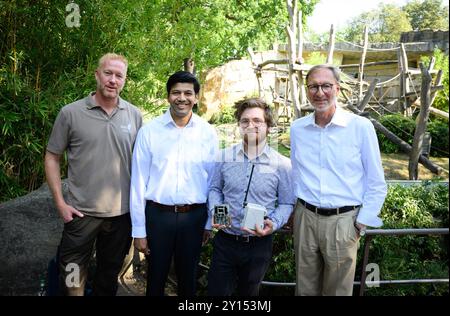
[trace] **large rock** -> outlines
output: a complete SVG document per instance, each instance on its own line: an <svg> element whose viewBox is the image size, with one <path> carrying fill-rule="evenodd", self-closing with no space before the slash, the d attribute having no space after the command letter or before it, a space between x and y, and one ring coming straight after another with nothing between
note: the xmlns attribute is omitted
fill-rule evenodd
<svg viewBox="0 0 450 316"><path fill-rule="evenodd" d="M214 68L207 73L203 83L200 95L199 111L207 120L215 113L219 112L221 107L227 106L231 106L238 100L250 94L258 93L258 85L255 74L252 68L251 62L247 60L233 60L222 66Z"/></svg>
<svg viewBox="0 0 450 316"><path fill-rule="evenodd" d="M45 277L49 260L55 256L57 247L60 241L63 226L63 222L58 216L52 197L47 184L25 196L0 204L0 295L37 295L40 287L40 279Z"/></svg>

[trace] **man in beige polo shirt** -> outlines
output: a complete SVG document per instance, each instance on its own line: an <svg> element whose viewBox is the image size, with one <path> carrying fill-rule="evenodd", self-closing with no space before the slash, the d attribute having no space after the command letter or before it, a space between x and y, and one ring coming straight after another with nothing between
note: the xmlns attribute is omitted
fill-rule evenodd
<svg viewBox="0 0 450 316"><path fill-rule="evenodd" d="M57 117L49 140L45 157L45 166L47 181L52 192L57 209L64 223L64 227L59 252L61 283L65 295L83 295L87 276L87 268L95 244L96 256L96 271L93 284L93 295L115 295L117 290L117 278L131 243L131 224L129 212L130 172L132 150L137 133L142 124L142 117L139 109L119 97L120 92L124 86L127 72L127 60L121 55L109 53L100 58L95 74L97 89L85 98L64 106ZM67 150L68 168L68 197L64 200L61 187L60 158Z"/></svg>

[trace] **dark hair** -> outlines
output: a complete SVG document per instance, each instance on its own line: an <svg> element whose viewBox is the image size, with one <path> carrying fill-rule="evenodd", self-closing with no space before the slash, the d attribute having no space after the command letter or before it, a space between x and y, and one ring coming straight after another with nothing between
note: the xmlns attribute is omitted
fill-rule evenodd
<svg viewBox="0 0 450 316"><path fill-rule="evenodd" d="M340 70L332 65L326 64L322 64L320 65L316 65L311 68L308 72L305 79L305 80L308 85L308 80L311 74L321 69L326 69L331 71L338 85L340 82Z"/></svg>
<svg viewBox="0 0 450 316"><path fill-rule="evenodd" d="M234 116L238 122L239 122L242 115L245 110L249 108L260 108L264 110L264 115L265 121L268 127L272 127L275 126L275 122L273 116L272 111L268 104L263 100L260 98L247 98L249 99L244 99L237 102L236 102L234 106L235 110Z"/></svg>
<svg viewBox="0 0 450 316"><path fill-rule="evenodd" d="M166 84L167 93L169 96L171 88L176 84L179 83L191 83L195 86L194 87L195 94L198 94L200 90L200 84L198 80L192 73L185 71L178 71L171 75L168 80Z"/></svg>

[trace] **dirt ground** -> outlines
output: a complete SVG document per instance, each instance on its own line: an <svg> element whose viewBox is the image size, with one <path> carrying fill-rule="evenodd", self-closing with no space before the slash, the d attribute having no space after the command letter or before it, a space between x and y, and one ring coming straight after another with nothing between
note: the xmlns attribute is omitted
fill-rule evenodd
<svg viewBox="0 0 450 316"><path fill-rule="evenodd" d="M408 165L409 157L405 154L382 154L382 162L385 173L385 178L391 180L408 180ZM431 172L420 164L419 165L419 179L422 180L440 179L441 180L449 180L449 158L433 158L432 156L431 161L442 167L444 171L439 177Z"/></svg>

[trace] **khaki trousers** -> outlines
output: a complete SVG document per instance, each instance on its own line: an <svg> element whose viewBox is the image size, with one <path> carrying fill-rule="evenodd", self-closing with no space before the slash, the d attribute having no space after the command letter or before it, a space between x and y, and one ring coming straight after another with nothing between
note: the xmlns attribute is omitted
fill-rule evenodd
<svg viewBox="0 0 450 316"><path fill-rule="evenodd" d="M352 296L353 284L355 272L357 251L359 243L359 235L353 225L359 210L350 211L343 214L328 216L319 215L305 208L301 203L297 202L295 209L294 226L294 239L296 270L296 295L315 296Z"/></svg>

